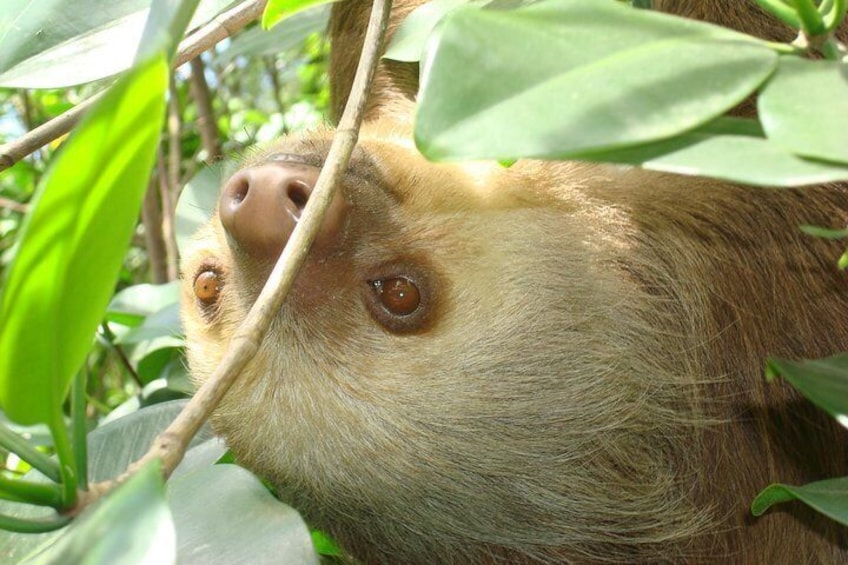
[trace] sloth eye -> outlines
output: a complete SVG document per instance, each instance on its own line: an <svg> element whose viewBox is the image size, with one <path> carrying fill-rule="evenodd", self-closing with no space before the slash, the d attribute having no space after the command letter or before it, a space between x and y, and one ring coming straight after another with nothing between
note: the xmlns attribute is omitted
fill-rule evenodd
<svg viewBox="0 0 848 565"><path fill-rule="evenodd" d="M193 287L195 295L200 302L205 306L210 306L217 302L223 286L223 281L220 273L211 269L206 269L198 274L195 279Z"/></svg>
<svg viewBox="0 0 848 565"><path fill-rule="evenodd" d="M364 302L372 318L386 330L395 334L413 334L427 331L436 321L437 316L436 291L438 279L429 270L425 270L415 265L411 266L406 263L392 263L380 267L372 273L377 276L365 278L364 295Z"/></svg>
<svg viewBox="0 0 848 565"><path fill-rule="evenodd" d="M407 316L412 314L419 308L421 301L421 296L418 288L410 279L403 277L393 277L395 278L381 279L369 282L383 307L390 313L396 316Z"/></svg>

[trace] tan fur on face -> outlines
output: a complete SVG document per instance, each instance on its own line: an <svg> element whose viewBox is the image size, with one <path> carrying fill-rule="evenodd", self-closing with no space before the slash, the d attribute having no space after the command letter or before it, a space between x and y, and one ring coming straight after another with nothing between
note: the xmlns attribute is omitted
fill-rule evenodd
<svg viewBox="0 0 848 565"><path fill-rule="evenodd" d="M765 355L821 357L848 348L846 280L834 267L841 246L803 235L796 227L803 223L838 226L848 223L848 191L844 185L777 192L618 167L521 161L507 170L491 163L434 166L411 149L406 110L408 84L378 81L376 117L365 126L344 189L350 210L336 248L313 253L259 352L221 406L213 422L241 462L264 477L314 525L327 529L351 554L368 563L674 562L829 563L845 562L846 532L795 504L754 521L746 508L759 489L774 481L800 483L846 473L845 434L783 384L765 385L761 374ZM193 377L202 382L211 371L262 285L234 260L218 219L212 219L185 260L184 314ZM420 331L399 335L385 329L370 315L364 295L368 281L386 265L405 265L427 274L434 316ZM204 314L193 298L190 282L204 264L220 269L226 282L216 311ZM330 132L319 131L284 140L258 154L248 163L260 163L268 153L284 152L324 159ZM355 18L346 22L354 37L365 3L346 2L335 11ZM336 79L346 81L345 55L337 58Z"/></svg>

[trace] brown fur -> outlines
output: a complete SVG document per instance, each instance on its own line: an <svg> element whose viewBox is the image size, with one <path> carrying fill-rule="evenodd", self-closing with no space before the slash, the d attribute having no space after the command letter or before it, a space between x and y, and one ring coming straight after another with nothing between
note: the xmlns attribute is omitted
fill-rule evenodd
<svg viewBox="0 0 848 565"><path fill-rule="evenodd" d="M425 162L411 146L406 113L411 94L408 71L385 68L344 191L348 209L338 246L316 248L258 354L221 405L214 422L241 462L266 478L315 525L327 529L357 558L370 563L666 562L745 563L840 563L848 558L845 531L795 503L753 520L746 508L759 489L774 481L801 483L846 473L848 453L842 430L781 383L765 385L761 372L766 355L819 357L848 349L846 278L834 266L841 247L799 233L798 224L844 225L848 219L848 189L843 185L778 192L612 166L522 161L507 170L494 164L440 165ZM212 371L263 282L230 245L217 217L200 233L182 268L189 283L205 265L220 268L225 284L215 309L200 309L186 283L184 313L192 374L200 382ZM433 295L431 319L422 331L399 335L380 326L369 313L365 282L388 263L424 272ZM351 77L351 41L359 40L367 3L347 1L334 8L334 96ZM323 130L288 138L257 154L247 167L278 151L323 160L332 132ZM659 4L724 23L738 21L737 2L667 2ZM751 26L769 31L760 17Z"/></svg>

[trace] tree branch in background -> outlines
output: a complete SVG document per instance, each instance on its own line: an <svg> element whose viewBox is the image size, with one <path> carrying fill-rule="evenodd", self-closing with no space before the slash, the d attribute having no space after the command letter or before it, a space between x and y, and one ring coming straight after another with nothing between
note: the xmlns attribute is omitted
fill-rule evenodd
<svg viewBox="0 0 848 565"><path fill-rule="evenodd" d="M179 188L181 184L181 164L182 160L181 149L182 127L181 110L174 76L172 71L170 80L167 118L168 146L167 175L160 178L161 201L162 211L162 223L161 227L167 253L168 281L177 280L179 273L179 262L175 232L175 212Z"/></svg>
<svg viewBox="0 0 848 565"><path fill-rule="evenodd" d="M0 208L5 208L17 212L24 214L28 213L30 206L26 204L21 203L11 199L0 197Z"/></svg>
<svg viewBox="0 0 848 565"><path fill-rule="evenodd" d="M212 163L222 159L223 153L209 89L205 74L205 66L200 56L190 60L191 72L189 84L191 95L197 105L198 113L196 124L199 131L203 148L207 154L203 160L207 163Z"/></svg>
<svg viewBox="0 0 848 565"><path fill-rule="evenodd" d="M144 228L145 246L150 266L151 277L154 284L161 284L168 281L167 258L167 252L161 229L162 217L160 200L159 179L164 175L164 167L161 145L157 152L156 166L157 172L151 176L148 188L143 202L141 215Z"/></svg>
<svg viewBox="0 0 848 565"><path fill-rule="evenodd" d="M286 295L291 288L298 270L305 260L311 244L320 228L323 217L334 197L338 183L347 168L351 154L356 143L368 93L378 62L391 4L391 0L375 0L367 30L364 45L349 99L332 142L326 161L300 220L255 303L234 336L222 360L211 376L199 389L186 407L165 431L157 437L150 449L142 458L131 466L127 473L133 473L152 459L161 458L163 472L167 478L182 459L188 444L224 396L240 372L255 355L264 336ZM101 484L98 489L108 488Z"/></svg>
<svg viewBox="0 0 848 565"><path fill-rule="evenodd" d="M253 0L239 5L221 14L184 39L181 44L174 62L174 68L184 64L224 39L233 35L249 23L260 17L267 0ZM104 95L105 90L92 96L66 112L30 131L14 141L0 145L0 172L12 166L19 160L70 131L78 122L87 110Z"/></svg>
<svg viewBox="0 0 848 565"><path fill-rule="evenodd" d="M282 88L280 83L279 74L277 67L277 62L276 57L272 55L268 55L263 58L267 73L271 81L273 90L272 93L278 111L281 115L285 115L285 108L282 101Z"/></svg>

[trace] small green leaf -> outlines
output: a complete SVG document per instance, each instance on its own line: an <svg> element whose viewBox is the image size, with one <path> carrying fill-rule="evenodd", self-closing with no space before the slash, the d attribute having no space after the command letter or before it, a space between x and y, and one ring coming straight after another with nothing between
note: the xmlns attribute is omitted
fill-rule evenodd
<svg viewBox="0 0 848 565"><path fill-rule="evenodd" d="M848 164L848 77L845 64L840 62L803 59L789 56L781 57L777 72L768 83L758 99L759 114L768 137L798 155Z"/></svg>
<svg viewBox="0 0 848 565"><path fill-rule="evenodd" d="M793 500L800 500L817 511L844 525L848 525L848 477L842 477L807 484L799 487L781 484L775 484L771 485L759 493L752 504L751 511L754 516L760 516L770 507L776 504Z"/></svg>
<svg viewBox="0 0 848 565"><path fill-rule="evenodd" d="M766 367L766 374L769 381L780 376L787 380L804 396L836 418L844 425L848 424L846 417L848 413L848 353L843 353L828 358L815 360L793 361L774 359L768 359Z"/></svg>
<svg viewBox="0 0 848 565"><path fill-rule="evenodd" d="M841 255L838 261L837 266L840 270L843 270L848 269L848 251L847 251Z"/></svg>
<svg viewBox="0 0 848 565"><path fill-rule="evenodd" d="M154 157L164 112L164 97L169 69L163 57L157 57L119 80L72 136L37 191L34 208L21 235L19 252L7 273L0 304L0 404L10 419L22 424L52 421L65 397L72 378L84 360L114 288L124 254L134 229Z"/></svg>
<svg viewBox="0 0 848 565"><path fill-rule="evenodd" d="M839 230L809 225L803 225L799 227L803 232L813 236L834 240L842 239L848 237L848 228Z"/></svg>
<svg viewBox="0 0 848 565"><path fill-rule="evenodd" d="M342 557L343 553L329 535L320 530L312 530L311 533L312 542L316 552L320 555L338 557Z"/></svg>
<svg viewBox="0 0 848 565"><path fill-rule="evenodd" d="M153 461L138 471L135 475L77 518L61 537L28 562L37 565L43 564L76 563L83 565L103 565L145 563L169 564L176 562L176 535L173 521L164 496L164 485L160 461Z"/></svg>
<svg viewBox="0 0 848 565"><path fill-rule="evenodd" d="M726 29L645 10L636 10L616 2L573 0L544 0L511 10L459 8L444 18L433 34L422 69L422 86L414 133L419 149L430 159L492 158L505 159L525 157L556 158L631 146L672 137L710 121L741 102L771 75L777 63L777 54L758 40Z"/></svg>
<svg viewBox="0 0 848 565"><path fill-rule="evenodd" d="M285 19L297 13L315 6L334 2L339 0L269 0L263 13L261 22L262 28L266 30L270 29Z"/></svg>

